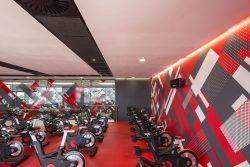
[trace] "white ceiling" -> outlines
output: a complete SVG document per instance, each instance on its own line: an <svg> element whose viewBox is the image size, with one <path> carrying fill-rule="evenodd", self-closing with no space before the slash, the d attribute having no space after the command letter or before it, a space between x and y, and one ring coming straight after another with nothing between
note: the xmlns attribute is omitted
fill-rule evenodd
<svg viewBox="0 0 250 167"><path fill-rule="evenodd" d="M207 1L193 0L132 0L75 0L78 7L111 70L116 77L150 77L161 70L165 67L191 52L234 25L250 14L250 0L211 0ZM12 0L1 0L0 5L0 61L16 65L49 74L93 75L98 74L84 62L31 16ZM13 74L14 72L9 72L0 67L0 73ZM145 58L147 62L139 63L139 58Z"/></svg>
<svg viewBox="0 0 250 167"><path fill-rule="evenodd" d="M14 75L30 75L30 73L27 73L16 70L11 69L3 67L0 66L0 75L7 75L5 74Z"/></svg>
<svg viewBox="0 0 250 167"><path fill-rule="evenodd" d="M12 0L1 0L0 4L0 61L1 61L16 65L48 74L58 74L84 75L98 74L84 62L67 47L39 23L16 3Z"/></svg>
<svg viewBox="0 0 250 167"><path fill-rule="evenodd" d="M209 0L205 1L197 0L101 0L75 0L78 7L101 51L115 76L124 77L150 77L172 63L203 45L216 36L231 27L250 14L250 0ZM147 62L143 63L137 62L141 58L145 58Z"/></svg>

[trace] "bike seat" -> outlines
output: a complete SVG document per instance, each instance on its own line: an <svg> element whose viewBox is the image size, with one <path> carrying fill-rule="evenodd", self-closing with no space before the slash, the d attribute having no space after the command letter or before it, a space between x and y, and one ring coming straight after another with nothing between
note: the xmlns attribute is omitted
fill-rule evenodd
<svg viewBox="0 0 250 167"><path fill-rule="evenodd" d="M32 127L28 129L31 131L39 130L41 128L39 127Z"/></svg>
<svg viewBox="0 0 250 167"><path fill-rule="evenodd" d="M68 133L69 138L70 137L74 137L78 135L75 133Z"/></svg>
<svg viewBox="0 0 250 167"><path fill-rule="evenodd" d="M66 126L62 129L66 130L70 130L72 128L68 126Z"/></svg>
<svg viewBox="0 0 250 167"><path fill-rule="evenodd" d="M165 148L163 149L159 149L159 155L161 156L165 156L170 153L173 149L167 148L168 149Z"/></svg>

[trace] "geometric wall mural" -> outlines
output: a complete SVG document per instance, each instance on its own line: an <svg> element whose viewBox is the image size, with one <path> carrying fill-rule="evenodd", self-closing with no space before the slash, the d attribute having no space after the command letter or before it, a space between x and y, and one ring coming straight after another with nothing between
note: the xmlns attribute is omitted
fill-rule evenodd
<svg viewBox="0 0 250 167"><path fill-rule="evenodd" d="M174 133L179 133L185 137L184 148L191 149L197 153L201 166L213 166L217 167L222 166L228 167L232 166L243 167L250 167L250 71L250 21L239 29L213 44L208 48L193 56L188 58L181 63L160 74L152 79L151 106L151 110L157 117L159 121L162 121L166 128ZM170 80L176 78L185 78L186 82L185 88L174 89L170 88Z"/></svg>

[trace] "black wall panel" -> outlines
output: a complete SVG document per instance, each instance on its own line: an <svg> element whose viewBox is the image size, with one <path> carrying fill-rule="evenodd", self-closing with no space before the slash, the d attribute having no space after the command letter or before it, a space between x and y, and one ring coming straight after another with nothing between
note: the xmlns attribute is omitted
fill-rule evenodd
<svg viewBox="0 0 250 167"><path fill-rule="evenodd" d="M116 80L116 103L118 106L118 121L127 121L128 119L127 115L127 111L126 111L128 106L140 107L144 107L145 108L150 109L151 99L150 100L151 94L151 81L149 80Z"/></svg>

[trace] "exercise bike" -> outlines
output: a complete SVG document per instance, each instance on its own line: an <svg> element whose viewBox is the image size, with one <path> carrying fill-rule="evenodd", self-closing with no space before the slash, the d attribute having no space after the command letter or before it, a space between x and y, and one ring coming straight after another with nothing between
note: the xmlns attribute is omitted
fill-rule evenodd
<svg viewBox="0 0 250 167"><path fill-rule="evenodd" d="M8 141L13 138L8 132L5 128L1 127L0 132L0 162L6 162L11 163L11 166L15 166L19 164L28 158L28 156L26 155L24 155L24 148L22 144L18 141Z"/></svg>
<svg viewBox="0 0 250 167"><path fill-rule="evenodd" d="M49 113L47 117L44 117L42 114L40 119L43 121L43 122L45 129L46 134L50 135L57 134L61 135L63 133L63 129L66 127L72 128L71 127L73 126L68 122L70 121L66 121L64 120L63 119L59 114L58 118L57 115L54 113Z"/></svg>
<svg viewBox="0 0 250 167"><path fill-rule="evenodd" d="M26 146L30 146L31 144L31 140L28 134L29 131L33 131L41 143L43 142L43 146L45 146L49 144L49 142L44 142L45 141L46 133L42 131L40 131L40 128L36 127L35 128L36 121L39 119L34 119L26 121L25 119L21 118L19 118L17 113L15 113L15 110L11 111L12 110L8 110L5 112L4 121L2 121L2 124L5 126L6 130L10 128L12 129L11 131L12 135L18 135L21 137L23 145ZM5 123L9 121L10 124L11 122L11 126L7 126Z"/></svg>
<svg viewBox="0 0 250 167"><path fill-rule="evenodd" d="M32 144L32 143L29 133L31 131L33 132L38 140L42 145L44 147L48 145L50 143L47 141L45 141L46 137L46 133L45 132L40 130L40 127L35 127L36 121L39 119L35 119L27 121L27 125L26 126L23 130L24 131L20 132L20 135L22 139L22 144L23 142L24 146L31 146Z"/></svg>
<svg viewBox="0 0 250 167"><path fill-rule="evenodd" d="M151 134L152 136L152 141L153 139L155 143L155 147L159 150L160 153L161 150L165 151L165 150L170 148L174 143L175 139L178 139L179 135L177 135L171 134L167 132L163 132L156 135L157 134ZM142 148L139 146L134 146L135 151L135 155L140 156L143 152L147 152L151 151L151 148L147 147L149 148ZM141 136L141 139L145 139L146 138L145 136Z"/></svg>
<svg viewBox="0 0 250 167"><path fill-rule="evenodd" d="M61 143L57 150L49 154L45 154L43 148L40 143L37 139L33 132L29 132L29 134L32 140L33 145L36 151L37 156L42 167L84 167L85 165L85 159L83 155L80 152L76 151L72 151L66 152L64 148L65 143L67 136L68 133L73 133L76 131L72 130L64 130L63 133L63 135Z"/></svg>
<svg viewBox="0 0 250 167"><path fill-rule="evenodd" d="M97 147L95 147L96 140L95 136L91 132L82 130L83 128L84 127L79 127L78 131L75 133L70 133L68 134L66 140L67 144L68 145L66 146L72 150L80 151L84 153L88 153L90 157L94 157L97 151Z"/></svg>
<svg viewBox="0 0 250 167"><path fill-rule="evenodd" d="M100 142L102 142L104 138L104 136L102 134L102 129L101 125L97 124L91 124L87 121L82 120L80 116L79 117L80 112L75 112L73 115L74 118L78 127L81 127L80 134L82 134L82 132L88 132L86 131L90 132L95 135L96 139Z"/></svg>
<svg viewBox="0 0 250 167"><path fill-rule="evenodd" d="M101 116L100 112L97 112L97 116L95 116L93 117L89 108L86 107L88 106L82 106L80 110L81 112L85 114L86 121L90 124L94 124L95 125L97 124L101 126L102 128L102 132L106 132L106 131L108 127L108 118L103 116Z"/></svg>
<svg viewBox="0 0 250 167"><path fill-rule="evenodd" d="M37 127L35 127L36 121L39 119L34 119L26 121L26 120L22 118L18 118L18 116L16 113L9 111L8 111L6 115L7 117L8 115L8 119L5 120L11 122L11 126L10 126L13 130L12 134L15 135L20 135L22 142L24 146L30 146L31 144L31 140L28 134L29 131L33 131L41 143L45 141L46 134L45 132L39 130L41 129ZM45 146L49 144L50 143L46 141L47 142L43 143L43 146Z"/></svg>
<svg viewBox="0 0 250 167"><path fill-rule="evenodd" d="M168 166L177 167L198 167L198 158L196 154L193 151L189 150L183 150L179 152L178 153L179 148L177 144L172 145L172 148L168 149L167 149L164 151L159 151L151 134L149 133L145 133L145 137L147 141L148 145L152 152L155 162L152 162L147 159L143 157L140 157L140 160L138 164L137 163L137 167L163 167L161 166L170 167Z"/></svg>

